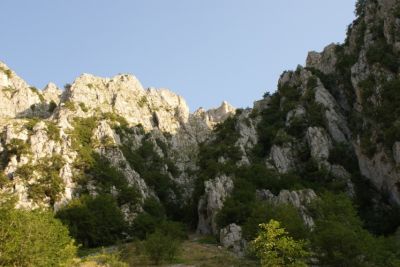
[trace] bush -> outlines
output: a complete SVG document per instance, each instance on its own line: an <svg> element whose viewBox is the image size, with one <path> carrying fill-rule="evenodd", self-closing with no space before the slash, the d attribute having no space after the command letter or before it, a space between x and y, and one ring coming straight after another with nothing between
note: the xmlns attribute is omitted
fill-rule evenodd
<svg viewBox="0 0 400 267"><path fill-rule="evenodd" d="M69 237L67 228L52 216L50 212L17 210L11 209L5 210L3 206L0 210L0 266L36 266L40 267L55 266L71 266L76 250L73 239Z"/></svg>
<svg viewBox="0 0 400 267"><path fill-rule="evenodd" d="M328 266L397 266L392 264L392 259L398 257L397 252L387 240L385 245L383 245L381 239L376 238L362 228L362 224L350 199L345 194L338 194L326 193L319 199L313 201L310 206L315 219L315 227L312 236L312 245L321 265Z"/></svg>
<svg viewBox="0 0 400 267"><path fill-rule="evenodd" d="M135 219L132 226L131 233L133 234L134 238L144 239L150 234L154 232L158 226L162 221L162 219L149 214L146 212L142 212L144 213L139 214Z"/></svg>
<svg viewBox="0 0 400 267"><path fill-rule="evenodd" d="M88 108L86 106L82 101L81 103L80 101L79 106L83 112L88 112Z"/></svg>
<svg viewBox="0 0 400 267"><path fill-rule="evenodd" d="M288 266L297 267L304 267L308 266L307 263L310 254L306 249L306 243L303 239L297 241L290 237L284 228L281 228L280 223L274 220L270 220L269 223L259 224L260 232L258 236L251 244L252 249L261 260L261 266L266 267Z"/></svg>
<svg viewBox="0 0 400 267"><path fill-rule="evenodd" d="M76 108L74 103L68 100L68 102L67 100L64 104L65 108L66 108L71 111L76 111Z"/></svg>
<svg viewBox="0 0 400 267"><path fill-rule="evenodd" d="M6 147L6 152L9 159L12 155L16 155L18 162L23 154L25 154L31 153L30 147L28 143L20 139L15 139L14 137Z"/></svg>
<svg viewBox="0 0 400 267"><path fill-rule="evenodd" d="M135 238L143 239L147 236L153 233L157 230L162 232L167 235L169 235L176 239L180 239L181 240L187 238L186 230L183 224L175 221L167 220L165 213L164 207L157 200L153 198L147 198L143 205L144 212L140 213L135 219L133 223L132 229L132 233Z"/></svg>
<svg viewBox="0 0 400 267"><path fill-rule="evenodd" d="M171 261L175 259L179 251L181 244L179 240L174 238L169 235L157 230L153 234L149 235L147 239L143 243L144 251L149 257L156 265L160 264L164 260Z"/></svg>
<svg viewBox="0 0 400 267"><path fill-rule="evenodd" d="M393 72L397 72L399 65L398 58L394 53L393 48L391 45L387 44L383 36L382 39L375 42L375 44L368 49L366 55L367 60L369 64L371 64L380 63L380 64L388 69Z"/></svg>
<svg viewBox="0 0 400 267"><path fill-rule="evenodd" d="M48 121L47 123L46 121L47 129L48 130L46 130L49 137L51 139L55 141L59 141L61 140L60 135L60 130L58 126L53 122Z"/></svg>
<svg viewBox="0 0 400 267"><path fill-rule="evenodd" d="M52 113L57 107L57 105L53 100L49 103L48 112Z"/></svg>
<svg viewBox="0 0 400 267"><path fill-rule="evenodd" d="M113 244L122 238L122 234L126 229L126 227L121 210L119 209L115 200L112 196L106 195L100 195L94 198L86 196L73 200L65 207L56 213L58 218L69 227L72 236L85 246L88 247L104 246Z"/></svg>

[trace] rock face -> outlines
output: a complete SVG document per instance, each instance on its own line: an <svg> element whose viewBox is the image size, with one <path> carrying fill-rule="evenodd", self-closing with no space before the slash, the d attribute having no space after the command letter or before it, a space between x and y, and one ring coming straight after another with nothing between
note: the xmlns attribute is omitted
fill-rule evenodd
<svg viewBox="0 0 400 267"><path fill-rule="evenodd" d="M224 200L228 197L231 192L233 188L233 182L231 178L227 176L223 175L223 176L218 177L213 180L205 182L205 194L200 200L198 205L199 217L197 232L201 234L218 234L218 230L216 222L216 216L218 212L223 206Z"/></svg>
<svg viewBox="0 0 400 267"><path fill-rule="evenodd" d="M66 91L66 100L86 107L89 112L96 109L102 112L114 112L123 117L130 123L134 125L141 124L147 132L155 127L165 132L174 133L183 125L188 122L189 116L189 109L183 98L166 89L160 89L150 88L145 91L137 78L131 75L119 75L110 79L96 77L88 74L84 74L77 78L74 82Z"/></svg>
<svg viewBox="0 0 400 267"><path fill-rule="evenodd" d="M160 170L179 186L183 196L183 201L189 199L193 190L193 178L187 173L197 168L196 161L199 144L208 138L212 132L212 128L234 114L236 109L224 101L219 109L203 110L191 114L183 98L166 89L144 88L133 75L118 75L112 78L102 78L84 73L62 91L54 84L50 83L42 90L31 87L5 65L0 63L0 157L5 162L0 164L0 170L9 177L13 177L11 190L19 197L17 206L32 209L41 206L51 206L56 210L64 206L82 190L81 185L77 185L74 180L77 174L76 162L80 160L72 133L77 119L92 119L94 124L90 143L95 152L106 159L117 171L121 172L128 184L138 190L143 202L145 198L156 195L125 156L121 148L127 143L131 145L130 149L139 149L146 138L153 144L154 150L160 158L169 158L170 163ZM44 196L40 199L32 200L29 190L31 184L40 183L43 173L36 173L28 180L19 174L23 168L38 168L43 160L51 160L55 157L60 157L62 164L57 172L63 184L63 189L55 204ZM132 220L141 207L125 206L121 207L128 222ZM86 188L91 194L97 195L95 182L89 181ZM129 136L115 129L126 122L124 126L130 132ZM22 150L20 155L10 155L12 149ZM242 145L251 141L245 140Z"/></svg>
<svg viewBox="0 0 400 267"><path fill-rule="evenodd" d="M290 145L287 145L283 147L275 145L273 145L271 149L270 157L273 162L274 165L280 173L286 173L290 171L294 166L294 156L293 151Z"/></svg>
<svg viewBox="0 0 400 267"><path fill-rule="evenodd" d="M30 115L34 112L31 107L41 103L41 93L32 88L29 87L27 83L18 76L17 76L15 72L8 68L5 64L0 62L0 117L4 117L13 118L17 117Z"/></svg>
<svg viewBox="0 0 400 267"><path fill-rule="evenodd" d="M307 129L307 141L311 150L311 157L318 162L323 162L327 160L329 156L329 151L331 147L331 143L327 135L324 130L324 129L316 127L311 127Z"/></svg>
<svg viewBox="0 0 400 267"><path fill-rule="evenodd" d="M381 105L389 106L381 103L397 101L392 97L385 99L385 89L390 82L395 80L399 73L397 65L391 65L382 58L372 59L379 49L379 44L386 44L385 48L380 48L386 51L388 57L398 59L400 48L398 37L399 24L396 11L399 7L398 1L385 0L367 1L360 2L358 17L354 22L349 30L346 43L341 46L335 45L330 45L321 53L311 52L307 59L307 68L316 69L332 79L336 79L335 83L329 84L325 78L324 82L325 91L322 87L316 90L316 101L320 103L326 107L327 129L334 142L351 142L357 157L361 173L375 184L380 190L385 191L391 196L391 201L400 203L398 188L395 184L399 182L400 174L397 166L396 142L400 139L398 135L390 140L384 140L377 138L390 131L394 131L398 122L396 116L383 124L381 120L385 116L394 115L395 110L387 110L386 115L375 117L371 115L370 111L379 110ZM345 55L354 57L354 61L344 67L349 76L344 75L340 65ZM366 147L367 139L370 143L368 152Z"/></svg>
<svg viewBox="0 0 400 267"><path fill-rule="evenodd" d="M234 114L236 109L228 103L224 100L219 108L213 109L207 110L207 111L202 108L197 109L194 114L197 117L201 118L206 124L209 128L213 128L216 125L222 121L223 121L233 114Z"/></svg>

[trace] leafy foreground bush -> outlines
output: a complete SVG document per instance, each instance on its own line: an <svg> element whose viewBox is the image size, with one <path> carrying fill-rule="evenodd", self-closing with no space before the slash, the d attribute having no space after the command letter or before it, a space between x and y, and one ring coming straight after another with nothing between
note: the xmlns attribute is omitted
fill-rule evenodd
<svg viewBox="0 0 400 267"><path fill-rule="evenodd" d="M284 228L281 228L280 223L274 220L270 220L269 224L259 224L260 230L258 237L250 244L256 254L261 260L261 266L266 267L291 266L294 267L306 267L307 265L306 261L310 254L305 248L306 242L302 240L297 241L290 237Z"/></svg>
<svg viewBox="0 0 400 267"><path fill-rule="evenodd" d="M42 267L53 266L71 266L76 253L76 247L73 240L68 234L68 229L59 221L53 217L51 213L40 211L29 211L2 207L0 210L0 266L17 266L21 267L28 266Z"/></svg>
<svg viewBox="0 0 400 267"><path fill-rule="evenodd" d="M156 265L160 264L163 260L170 261L174 260L178 254L181 244L181 240L175 238L168 234L166 234L161 230L156 230L153 234L149 235L147 239L143 243L143 248L145 253Z"/></svg>

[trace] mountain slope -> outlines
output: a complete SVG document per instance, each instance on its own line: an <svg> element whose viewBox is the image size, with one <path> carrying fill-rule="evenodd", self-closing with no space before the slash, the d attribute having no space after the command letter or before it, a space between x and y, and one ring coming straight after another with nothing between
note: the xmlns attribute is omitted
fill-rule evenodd
<svg viewBox="0 0 400 267"><path fill-rule="evenodd" d="M29 86L4 64L0 64L0 117L1 189L18 195L17 207L33 209L42 206L62 210L73 208L76 200L84 202L88 196L112 195L133 233L138 233L138 226L149 225L148 217L156 213L173 220L182 221L195 228L199 233L217 235L223 245L242 255L248 241L255 237L258 219L266 220L270 214L287 216L301 228L294 228L299 238L304 238L304 233L316 226L317 216L310 207L311 203L326 193L345 194L351 198L366 229L377 235L388 235L394 233L400 224L398 209L400 202L400 82L399 78L400 28L400 2L393 0L368 0L357 2L357 18L349 27L345 43L328 45L321 53L309 52L305 67L300 66L294 71L286 71L279 78L277 91L255 102L252 109L235 109L225 102L219 108L207 111L200 109L191 114L183 98L166 89L144 89L137 79L130 75L119 75L112 78L101 78L84 73L62 91L51 83L42 91ZM284 205L284 212L276 211L274 207Z"/></svg>

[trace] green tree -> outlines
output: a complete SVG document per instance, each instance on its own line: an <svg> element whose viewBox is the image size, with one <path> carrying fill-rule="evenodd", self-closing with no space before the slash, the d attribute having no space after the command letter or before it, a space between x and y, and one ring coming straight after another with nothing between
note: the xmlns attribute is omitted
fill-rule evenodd
<svg viewBox="0 0 400 267"><path fill-rule="evenodd" d="M181 244L181 240L177 239L166 233L160 230L156 230L153 234L149 235L147 239L143 243L144 251L149 257L156 265L160 264L164 260L171 261L176 258L180 248Z"/></svg>
<svg viewBox="0 0 400 267"><path fill-rule="evenodd" d="M311 255L306 249L306 243L303 239L297 241L290 237L285 229L281 227L279 222L274 220L270 220L269 223L260 224L259 226L261 230L257 238L251 242L251 246L261 260L261 265L264 267L276 267L291 266L296 267L307 266L307 258Z"/></svg>
<svg viewBox="0 0 400 267"><path fill-rule="evenodd" d="M68 233L68 229L49 212L39 211L29 211L11 208L9 204L1 207L0 212L0 266L18 266L22 267L29 266L45 267L50 266L71 266L76 253L76 247L73 240Z"/></svg>
<svg viewBox="0 0 400 267"><path fill-rule="evenodd" d="M71 232L71 235L84 245L90 247L110 245L122 238L122 234L126 227L121 210L118 207L115 199L109 195L100 195L94 198L86 196L79 199L72 200L66 207L57 213L57 217L61 219L69 228Z"/></svg>
<svg viewBox="0 0 400 267"><path fill-rule="evenodd" d="M311 203L310 208L315 219L315 226L312 235L312 245L321 266L365 267L366 266L398 266L398 245L390 238L377 238L364 229L361 221L349 197L343 194L339 194L325 193L318 199Z"/></svg>

